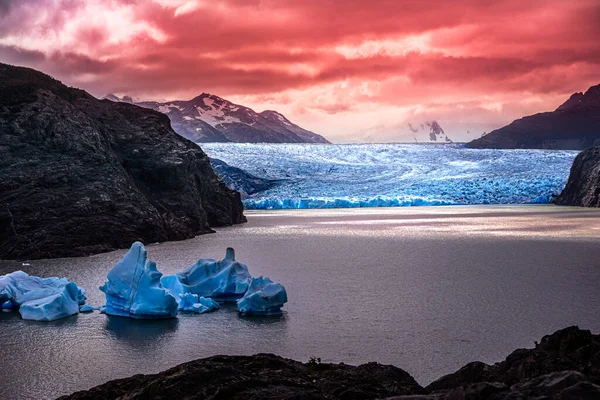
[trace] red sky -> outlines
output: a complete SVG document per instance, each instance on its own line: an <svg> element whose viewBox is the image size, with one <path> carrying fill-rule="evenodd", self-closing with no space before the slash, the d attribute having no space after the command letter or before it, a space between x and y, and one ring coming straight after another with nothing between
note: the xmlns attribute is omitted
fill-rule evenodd
<svg viewBox="0 0 600 400"><path fill-rule="evenodd" d="M600 0L456 0L452 1L392 0L87 0L0 0L0 61L40 69L70 85L80 87L99 97L109 92L146 100L189 99L206 91L259 110L276 109L301 126L319 132L335 142L409 140L407 124L436 119L451 137L459 140L477 136L527 114L554 109L572 93L600 83Z"/></svg>

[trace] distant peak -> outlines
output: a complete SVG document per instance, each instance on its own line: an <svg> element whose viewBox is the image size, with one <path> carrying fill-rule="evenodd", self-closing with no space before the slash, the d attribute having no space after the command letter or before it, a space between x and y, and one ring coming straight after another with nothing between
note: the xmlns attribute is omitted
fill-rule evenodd
<svg viewBox="0 0 600 400"><path fill-rule="evenodd" d="M584 93L579 92L575 93L564 103L558 107L556 111L568 110L583 107L600 107L600 84L592 86Z"/></svg>
<svg viewBox="0 0 600 400"><path fill-rule="evenodd" d="M121 98L116 95L112 93L109 93L102 98L102 99L109 100L115 102L123 102L127 103L134 104L134 101L132 97L126 95Z"/></svg>
<svg viewBox="0 0 600 400"><path fill-rule="evenodd" d="M102 99L109 100L115 102L120 102L121 100L122 99L112 93L109 93L102 97Z"/></svg>

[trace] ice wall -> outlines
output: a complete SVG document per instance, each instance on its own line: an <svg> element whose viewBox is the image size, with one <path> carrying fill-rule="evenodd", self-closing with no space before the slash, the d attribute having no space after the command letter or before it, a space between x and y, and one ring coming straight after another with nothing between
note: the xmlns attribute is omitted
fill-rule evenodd
<svg viewBox="0 0 600 400"><path fill-rule="evenodd" d="M368 144L346 145L205 143L201 146L210 157L221 159L230 165L244 170L256 176L277 182L274 187L252 194L243 201L247 209L376 207L393 206L547 203L564 188L576 151L468 149L461 145L449 144Z"/></svg>

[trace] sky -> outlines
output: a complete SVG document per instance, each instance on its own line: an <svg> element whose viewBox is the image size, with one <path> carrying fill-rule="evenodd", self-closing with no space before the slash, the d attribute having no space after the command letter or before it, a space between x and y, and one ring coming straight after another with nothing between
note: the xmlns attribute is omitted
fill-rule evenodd
<svg viewBox="0 0 600 400"><path fill-rule="evenodd" d="M337 143L362 141L379 142L411 140L409 125L436 120L453 140L472 139L526 115L555 109L573 93L600 83L600 0L455 0L451 1L391 0L0 0L0 62L32 67L49 74L71 86L83 88L98 98L110 92L143 100L188 100L206 91L259 111L271 109L281 112L292 121Z"/></svg>

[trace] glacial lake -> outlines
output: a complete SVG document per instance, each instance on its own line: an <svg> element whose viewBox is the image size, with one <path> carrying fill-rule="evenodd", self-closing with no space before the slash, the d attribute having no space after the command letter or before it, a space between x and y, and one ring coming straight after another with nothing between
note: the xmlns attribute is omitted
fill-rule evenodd
<svg viewBox="0 0 600 400"><path fill-rule="evenodd" d="M526 206L463 206L309 210L248 211L248 223L185 241L148 245L149 256L163 273L176 273L202 257L223 258L227 246L235 247L238 260L248 265L253 276L265 275L286 285L289 299L280 318L241 318L233 305L207 315L181 314L177 319L158 321L136 321L97 313L83 314L48 323L21 320L18 313L0 312L0 399L39 399L52 398L138 373L154 373L194 359L219 354L250 354L268 352L306 362L313 356L325 362L365 363L371 361L392 364L406 370L423 385L472 361L497 362L517 348L532 347L542 336L573 324L600 333L600 210L544 205ZM90 305L104 304L103 293L97 290L114 264L125 254L124 250L89 257L30 261L28 267L17 261L0 261L0 275L20 269L38 276L65 276L87 289Z"/></svg>

